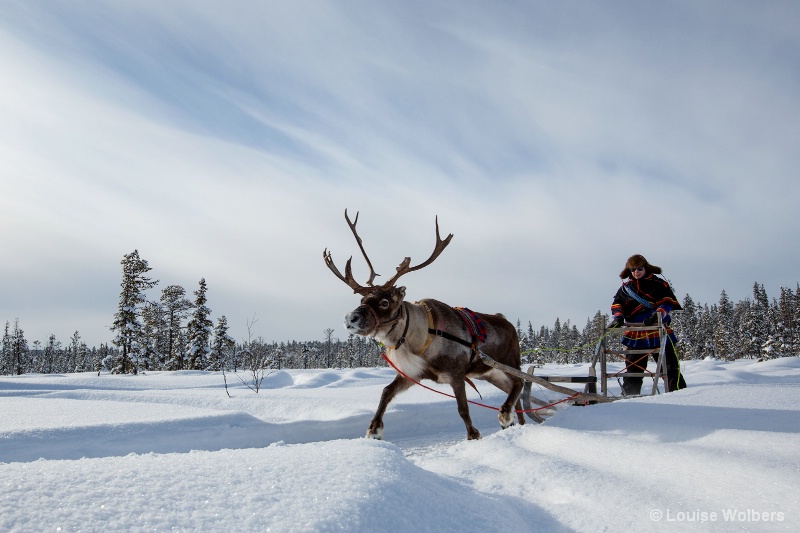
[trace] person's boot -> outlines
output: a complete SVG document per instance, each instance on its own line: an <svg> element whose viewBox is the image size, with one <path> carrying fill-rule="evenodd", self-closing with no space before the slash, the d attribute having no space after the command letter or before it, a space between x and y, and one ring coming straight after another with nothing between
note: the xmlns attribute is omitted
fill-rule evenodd
<svg viewBox="0 0 800 533"><path fill-rule="evenodd" d="M641 378L623 378L622 393L624 397L633 396L637 396L641 394L642 380Z"/></svg>

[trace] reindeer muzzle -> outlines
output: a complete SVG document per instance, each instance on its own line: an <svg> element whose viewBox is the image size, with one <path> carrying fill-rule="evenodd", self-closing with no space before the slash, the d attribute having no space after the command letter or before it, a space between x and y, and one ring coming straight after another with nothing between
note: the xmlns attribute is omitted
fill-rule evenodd
<svg viewBox="0 0 800 533"><path fill-rule="evenodd" d="M366 305L361 305L353 311L345 315L345 327L349 333L357 334L366 336L379 326L379 320L372 308Z"/></svg>

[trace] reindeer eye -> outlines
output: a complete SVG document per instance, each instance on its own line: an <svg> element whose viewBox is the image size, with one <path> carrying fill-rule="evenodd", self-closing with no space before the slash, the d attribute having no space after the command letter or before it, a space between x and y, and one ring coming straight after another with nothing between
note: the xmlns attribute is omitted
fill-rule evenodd
<svg viewBox="0 0 800 533"><path fill-rule="evenodd" d="M382 299L379 303L379 308L384 309L388 309L390 305L390 303L388 299Z"/></svg>

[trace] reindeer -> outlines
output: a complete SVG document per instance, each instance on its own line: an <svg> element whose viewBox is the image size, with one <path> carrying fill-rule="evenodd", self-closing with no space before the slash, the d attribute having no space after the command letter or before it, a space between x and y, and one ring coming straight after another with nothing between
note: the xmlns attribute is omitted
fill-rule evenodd
<svg viewBox="0 0 800 533"><path fill-rule="evenodd" d="M460 310L433 299L426 299L413 303L405 302L406 287L396 285L399 278L407 273L419 270L433 263L451 241L453 234L441 239L436 217L436 244L433 252L427 260L412 267L410 257L406 257L397 268L396 274L384 284L377 286L372 283L378 275L373 268L356 229L358 214L352 222L345 209L345 217L371 272L365 287L355 281L351 268L352 256L347 260L344 276L335 265L327 247L323 253L324 262L334 274L362 297L359 307L345 315L345 326L350 333L373 337L386 347L386 357L399 372L394 380L383 389L378 407L366 433L367 438L382 439L384 431L383 416L388 405L396 395L408 389L416 382L426 379L451 386L457 402L458 411L466 427L468 440L479 439L480 433L471 422L465 386L472 378L485 380L507 393L508 397L500 408L498 418L502 428L506 428L513 423L512 410L516 406L519 424L524 424L519 397L523 384L522 379L485 365L478 356L479 350L506 365L519 370L521 360L518 338L515 328L502 314L472 313L472 320L483 323L486 337L476 335L474 329L468 326L467 316Z"/></svg>

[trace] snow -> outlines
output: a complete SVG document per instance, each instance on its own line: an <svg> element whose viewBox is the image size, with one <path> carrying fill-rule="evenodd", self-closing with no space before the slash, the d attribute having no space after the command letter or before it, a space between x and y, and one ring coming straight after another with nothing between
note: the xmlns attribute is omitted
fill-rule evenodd
<svg viewBox="0 0 800 533"><path fill-rule="evenodd" d="M394 376L392 369L286 370L269 374L258 394L247 388L248 374L228 375L229 397L221 373L185 371L119 376L91 374L0 376L0 531L342 531L798 531L800 521L800 357L761 361L686 361L682 367L690 388L674 393L582 407L566 406L545 422L500 430L495 411L471 405L473 420L484 438L468 442L453 400L415 386L395 399L385 415L386 442L362 438L384 387ZM587 365L546 365L538 374L586 375ZM486 404L500 405L504 395L486 382L476 382Z"/></svg>

